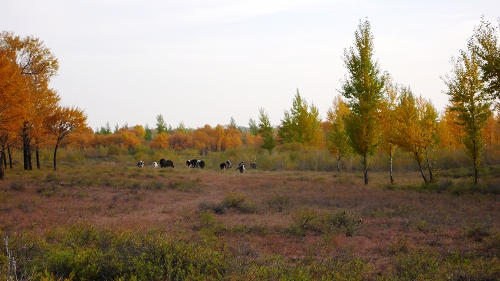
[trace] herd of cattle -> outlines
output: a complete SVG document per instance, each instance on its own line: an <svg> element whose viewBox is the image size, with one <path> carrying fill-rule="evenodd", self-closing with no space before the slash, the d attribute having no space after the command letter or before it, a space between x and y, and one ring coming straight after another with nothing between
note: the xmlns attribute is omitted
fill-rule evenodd
<svg viewBox="0 0 500 281"><path fill-rule="evenodd" d="M196 159L186 160L186 167L189 168L198 168L203 169L205 166L205 161ZM158 166L158 162L153 162L153 167L156 168L159 166L162 168L166 168L168 167L175 168L174 164L172 160L167 160L162 158L159 162ZM225 162L220 164L220 169L224 171L233 167L231 162L228 160ZM239 170L242 174L245 170L245 164L242 160L238 165L235 170ZM142 168L145 166L145 162L141 160L137 164L138 168ZM256 169L257 167L256 163L251 161L250 166L251 168Z"/></svg>

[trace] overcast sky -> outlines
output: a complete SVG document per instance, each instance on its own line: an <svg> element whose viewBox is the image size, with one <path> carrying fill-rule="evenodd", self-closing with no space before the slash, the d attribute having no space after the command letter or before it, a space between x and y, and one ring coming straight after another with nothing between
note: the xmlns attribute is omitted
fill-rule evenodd
<svg viewBox="0 0 500 281"><path fill-rule="evenodd" d="M375 58L383 71L389 72L397 83L411 87L414 94L430 99L440 112L447 103L444 84L441 78L451 71L450 59L466 47L466 43L482 15L496 25L500 12L500 0L437 0L403 1L349 0L341 1L305 0L283 0L221 1L195 0L172 1L154 0L137 1L125 0L88 0L54 1L3 0L0 9L0 28L24 37L30 35L40 38L58 59L60 68L51 85L60 95L64 106L76 106L84 110L88 116L88 124L94 129L107 125L147 125L151 128L156 127L156 117L161 113L168 124L175 128L182 122L187 127L194 128L229 124L231 117L241 126L248 126L249 118L258 119L259 108L265 108L273 125L279 125L285 110L290 110L297 88L307 103L316 105L323 120L347 72L342 60L344 49L353 46L354 34L361 20L369 19L374 37Z"/></svg>

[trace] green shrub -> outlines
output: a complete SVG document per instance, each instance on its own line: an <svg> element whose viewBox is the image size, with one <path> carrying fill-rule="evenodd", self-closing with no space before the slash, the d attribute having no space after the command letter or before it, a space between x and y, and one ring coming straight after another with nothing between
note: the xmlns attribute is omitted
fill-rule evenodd
<svg viewBox="0 0 500 281"><path fill-rule="evenodd" d="M291 215L294 225L301 229L305 229L309 228L312 224L318 217L318 215L315 210L313 210L308 208L305 208L298 210L291 213Z"/></svg>
<svg viewBox="0 0 500 281"><path fill-rule="evenodd" d="M267 200L267 202L268 206L274 211L277 212L283 212L288 205L289 203L289 198L290 197L279 194L276 194Z"/></svg>
<svg viewBox="0 0 500 281"><path fill-rule="evenodd" d="M225 193L223 200L222 199L222 204L228 208L234 208L238 209L244 201L246 197L246 195L242 193L234 192L226 194Z"/></svg>

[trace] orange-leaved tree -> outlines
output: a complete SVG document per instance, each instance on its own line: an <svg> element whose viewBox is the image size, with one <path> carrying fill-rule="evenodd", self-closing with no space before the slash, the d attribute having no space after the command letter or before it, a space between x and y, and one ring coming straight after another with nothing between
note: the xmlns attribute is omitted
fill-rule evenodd
<svg viewBox="0 0 500 281"><path fill-rule="evenodd" d="M87 117L84 112L80 109L75 107L57 107L52 113L51 115L44 120L44 128L52 135L56 137L56 142L54 150L53 163L54 170L58 169L56 163L57 150L60 143L67 135L81 128L85 128L86 126Z"/></svg>
<svg viewBox="0 0 500 281"><path fill-rule="evenodd" d="M32 170L31 159L32 140L39 141L43 134L42 122L48 115L60 99L55 92L48 89L50 79L56 75L58 68L58 61L48 48L44 44L41 40L32 36L28 36L23 38L15 35L11 32L5 32L0 33L0 48L9 52L14 62L18 65L20 73L26 77L28 87L31 105L25 108L29 114L22 124L23 151L24 157L24 168L27 170ZM39 145L35 142L35 149Z"/></svg>
<svg viewBox="0 0 500 281"><path fill-rule="evenodd" d="M167 149L169 146L169 138L168 134L164 131L165 132L158 133L150 143L150 147L152 148L161 149Z"/></svg>
<svg viewBox="0 0 500 281"><path fill-rule="evenodd" d="M8 51L0 48L0 179L3 179L5 172L5 151L13 139L13 137L21 126L24 119L27 113L25 109L29 101L29 96L24 77L20 74L20 70L18 66L9 55Z"/></svg>

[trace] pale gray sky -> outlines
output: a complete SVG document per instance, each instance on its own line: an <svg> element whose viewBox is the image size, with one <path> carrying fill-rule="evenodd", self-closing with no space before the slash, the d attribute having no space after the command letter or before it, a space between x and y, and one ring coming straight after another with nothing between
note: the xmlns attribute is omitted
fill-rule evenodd
<svg viewBox="0 0 500 281"><path fill-rule="evenodd" d="M51 85L61 96L63 105L80 107L87 113L89 125L94 129L108 123L113 127L117 124L156 126L156 116L162 114L166 122L176 128L182 121L186 127L197 128L206 125L228 124L232 116L239 126L247 126L250 118L257 119L259 107L265 108L273 125L278 125L283 117L283 112L290 109L297 88L305 100L318 108L323 119L339 89L341 80L347 72L342 60L343 51L353 45L354 33L360 21L368 18L374 35L375 56L382 70L389 72L397 83L410 86L414 94L430 99L440 112L447 103L447 96L443 93L445 86L441 78L451 70L450 58L466 47L466 43L483 14L486 20L496 23L500 13L500 0L379 1L373 0L284 0L222 1L191 0L179 1L86 0L56 1L3 0L0 11L0 28L24 37L30 35L40 38L59 60L60 68Z"/></svg>

